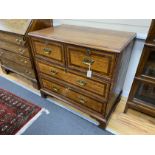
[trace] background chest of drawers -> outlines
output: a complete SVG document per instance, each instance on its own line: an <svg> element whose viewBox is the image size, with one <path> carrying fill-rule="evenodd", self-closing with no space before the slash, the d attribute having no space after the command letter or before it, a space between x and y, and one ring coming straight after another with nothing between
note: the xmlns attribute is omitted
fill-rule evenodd
<svg viewBox="0 0 155 155"><path fill-rule="evenodd" d="M24 77L32 81L35 87L37 88L37 83L33 61L31 52L28 39L28 32L30 32L34 30L38 30L44 28L51 27L52 25L52 21L50 20L32 20L25 19L21 20L0 20L0 58L1 66L4 72L6 73L13 72L23 76Z"/></svg>
<svg viewBox="0 0 155 155"><path fill-rule="evenodd" d="M42 97L46 97L48 95L53 96L84 112L89 115L93 118L99 121L101 127L105 127L108 119L115 107L120 98L125 77L127 69L135 36L134 33L121 32L83 27L64 25L59 26L29 33L33 55L34 57L40 84ZM92 71L92 76L87 78L87 73L88 69Z"/></svg>
<svg viewBox="0 0 155 155"><path fill-rule="evenodd" d="M130 108L144 113L155 117L155 20L152 20L151 26L146 40L142 54L138 67L132 86L126 106L125 111L126 113L129 107Z"/></svg>

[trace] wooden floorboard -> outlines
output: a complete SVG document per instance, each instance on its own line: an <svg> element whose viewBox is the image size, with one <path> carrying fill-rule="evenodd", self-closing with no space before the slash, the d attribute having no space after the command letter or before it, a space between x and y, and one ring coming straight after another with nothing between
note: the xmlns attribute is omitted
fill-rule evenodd
<svg viewBox="0 0 155 155"><path fill-rule="evenodd" d="M108 124L107 129L108 130L116 134L125 135L154 135L155 133L155 118L151 117L133 110L130 110L130 108L126 114L123 113L126 102L127 99L123 97L122 98L113 114L112 115ZM16 82L34 92L38 94L39 94L39 91L33 88L32 83L24 78L20 76L13 73L7 75L3 73L1 69L0 70L0 75L12 81ZM69 106L63 102L56 99L52 99L55 101L59 103L64 107L82 115L89 119L90 117L73 108Z"/></svg>

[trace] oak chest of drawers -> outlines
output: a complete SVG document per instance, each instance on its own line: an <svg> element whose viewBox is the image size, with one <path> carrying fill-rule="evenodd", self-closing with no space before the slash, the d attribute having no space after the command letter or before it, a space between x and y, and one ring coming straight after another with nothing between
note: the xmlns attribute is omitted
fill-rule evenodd
<svg viewBox="0 0 155 155"><path fill-rule="evenodd" d="M121 32L91 28L74 26L65 25L61 25L61 26L50 28L29 33L33 54L35 61L38 76L41 89L41 93L42 97L46 97L48 95L53 96L84 112L89 115L100 123L100 126L104 128L110 115L114 109L120 98L125 77L130 57L135 36L134 33Z"/></svg>
<svg viewBox="0 0 155 155"><path fill-rule="evenodd" d="M24 19L22 20L0 20L0 58L1 66L4 72L6 73L13 72L23 76L33 82L33 83L36 88L38 87L36 78L34 65L33 62L31 50L29 44L28 36L27 34L32 31L37 30L44 28L51 27L52 25L52 21L50 20L32 20Z"/></svg>

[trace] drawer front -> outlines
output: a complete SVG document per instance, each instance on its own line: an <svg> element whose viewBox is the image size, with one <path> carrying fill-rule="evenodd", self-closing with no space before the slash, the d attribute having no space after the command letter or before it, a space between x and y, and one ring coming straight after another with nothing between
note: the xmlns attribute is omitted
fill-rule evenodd
<svg viewBox="0 0 155 155"><path fill-rule="evenodd" d="M86 90L101 96L104 97L105 101L107 99L109 88L109 84L102 82L104 83L97 82L81 76L73 74L74 73L64 71L64 69L60 67L59 68L54 66L50 64L50 66L48 63L48 65L42 62L38 61L36 63L38 67L39 72L41 72L56 78L72 84Z"/></svg>
<svg viewBox="0 0 155 155"><path fill-rule="evenodd" d="M14 72L18 72L17 73L25 76L29 78L30 79L35 79L35 74L33 69L30 69L28 68L15 63L16 62L13 62L9 60L2 58L4 59L1 59L2 66L5 66Z"/></svg>
<svg viewBox="0 0 155 155"><path fill-rule="evenodd" d="M34 50L35 54L43 56L49 59L50 61L61 64L64 64L64 55L63 46L61 44L52 42L42 41L35 41L37 40L33 41Z"/></svg>
<svg viewBox="0 0 155 155"><path fill-rule="evenodd" d="M25 43L23 36L21 36L9 33L3 32L0 31L0 40L1 40L13 43L18 45L22 45L22 47Z"/></svg>
<svg viewBox="0 0 155 155"><path fill-rule="evenodd" d="M59 94L72 100L78 103L79 104L80 104L87 107L100 113L101 113L103 104L94 100L79 93L75 92L75 91L70 89L70 88L63 86L60 85L42 78L41 80L42 86L42 87L51 91L57 94Z"/></svg>
<svg viewBox="0 0 155 155"><path fill-rule="evenodd" d="M29 51L28 48L22 46L16 45L5 41L1 41L0 39L0 48L10 51L12 51L19 54L24 56L29 57L30 53L29 55Z"/></svg>
<svg viewBox="0 0 155 155"><path fill-rule="evenodd" d="M89 68L89 65L91 65L91 69L93 72L93 76L97 76L106 78L110 79L112 76L114 66L115 62L115 54L111 54L101 51L97 51L84 48L77 47L73 46L67 46L68 65L68 68L78 70L84 72L86 76L86 72Z"/></svg>
<svg viewBox="0 0 155 155"><path fill-rule="evenodd" d="M30 59L17 54L15 54L15 53L0 49L0 53L2 60L4 58L14 62L23 66L25 66L31 68L32 68L32 65Z"/></svg>

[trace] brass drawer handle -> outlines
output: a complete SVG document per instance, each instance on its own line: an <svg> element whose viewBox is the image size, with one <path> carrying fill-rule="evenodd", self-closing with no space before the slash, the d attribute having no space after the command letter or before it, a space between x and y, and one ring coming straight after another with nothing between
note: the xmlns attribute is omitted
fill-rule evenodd
<svg viewBox="0 0 155 155"><path fill-rule="evenodd" d="M27 74L32 74L32 72L27 70L24 72Z"/></svg>
<svg viewBox="0 0 155 155"><path fill-rule="evenodd" d="M82 62L83 64L88 65L92 65L95 61L93 59L89 58L84 58Z"/></svg>
<svg viewBox="0 0 155 155"><path fill-rule="evenodd" d="M52 75L57 75L59 73L57 71L53 70L50 71Z"/></svg>
<svg viewBox="0 0 155 155"><path fill-rule="evenodd" d="M0 56L2 56L4 53L5 52L0 52Z"/></svg>
<svg viewBox="0 0 155 155"><path fill-rule="evenodd" d="M20 61L26 64L29 63L25 60L21 59Z"/></svg>
<svg viewBox="0 0 155 155"><path fill-rule="evenodd" d="M54 92L58 92L59 90L59 88L58 88L54 86L53 85L52 89Z"/></svg>
<svg viewBox="0 0 155 155"><path fill-rule="evenodd" d="M79 102L83 104L85 104L87 101L82 98L79 98Z"/></svg>
<svg viewBox="0 0 155 155"><path fill-rule="evenodd" d="M23 55L25 51L26 50L20 49L19 48L19 53Z"/></svg>
<svg viewBox="0 0 155 155"><path fill-rule="evenodd" d="M20 45L24 44L24 42L20 39L16 39L16 42Z"/></svg>
<svg viewBox="0 0 155 155"><path fill-rule="evenodd" d="M67 87L66 90L68 91L72 88L69 87Z"/></svg>
<svg viewBox="0 0 155 155"><path fill-rule="evenodd" d="M44 53L47 54L51 54L52 50L51 48L43 48Z"/></svg>
<svg viewBox="0 0 155 155"><path fill-rule="evenodd" d="M30 75L33 73L29 72Z"/></svg>
<svg viewBox="0 0 155 155"><path fill-rule="evenodd" d="M81 86L85 86L86 84L87 83L83 80L77 80L76 82Z"/></svg>

